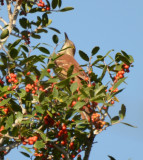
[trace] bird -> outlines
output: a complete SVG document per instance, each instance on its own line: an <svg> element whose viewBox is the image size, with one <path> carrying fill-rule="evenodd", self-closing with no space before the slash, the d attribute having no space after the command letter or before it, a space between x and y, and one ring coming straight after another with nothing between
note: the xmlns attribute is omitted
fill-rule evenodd
<svg viewBox="0 0 143 160"><path fill-rule="evenodd" d="M72 74L79 73L74 77L74 81L78 84L78 88L81 88L82 86L82 85L81 81L88 77L86 73L85 72L82 67L80 67L79 63L75 60L74 56L76 51L76 48L73 42L70 40L69 39L66 33L65 34L65 42L62 48L58 53L58 58L54 61L56 69L57 68L61 68L61 70L57 75L61 81L62 80L63 80L67 78L67 72L69 68L73 65L74 66ZM86 106L83 112L81 112L81 117L82 119L86 119L89 120L89 115L90 111L88 107ZM85 102L89 101L88 100L86 97ZM80 95L80 90L79 93Z"/></svg>

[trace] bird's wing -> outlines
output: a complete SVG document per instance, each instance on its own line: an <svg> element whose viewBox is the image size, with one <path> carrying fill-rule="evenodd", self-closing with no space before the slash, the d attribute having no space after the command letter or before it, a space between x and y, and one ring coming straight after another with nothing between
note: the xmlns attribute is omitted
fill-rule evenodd
<svg viewBox="0 0 143 160"><path fill-rule="evenodd" d="M55 63L57 67L62 68L62 69L61 73L65 76L67 76L67 72L71 65L74 65L73 74L78 73L80 74L76 75L81 79L82 79L84 80L87 76L85 72L82 68L82 66L81 68L79 64L74 58L74 57L67 54L65 54L61 56L55 60Z"/></svg>

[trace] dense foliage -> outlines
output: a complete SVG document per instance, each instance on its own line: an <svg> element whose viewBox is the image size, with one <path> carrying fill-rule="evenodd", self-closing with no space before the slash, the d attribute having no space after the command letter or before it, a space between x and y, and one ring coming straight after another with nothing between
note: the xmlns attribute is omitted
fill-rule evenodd
<svg viewBox="0 0 143 160"><path fill-rule="evenodd" d="M25 156L29 158L32 156L35 160L42 159L42 160L51 159L55 160L62 159L82 159L87 160L88 158L96 135L103 131L108 127L120 122L127 125L127 123L121 122L125 118L126 108L122 103L118 116L110 116L110 111L115 104L115 102L119 102L117 95L124 89L118 89L121 84L125 82L126 76L129 72L129 68L133 66L133 57L123 51L116 53L114 57L110 57L110 53L114 50L109 51L105 56L97 54L100 48L96 46L92 49L89 55L80 50L79 55L86 62L82 66L87 74L87 78L82 81L82 87L79 88L73 78L79 73L73 74L73 65L68 69L67 78L61 81L54 73L55 65L54 61L58 58L56 50L59 44L58 34L60 34L59 30L50 26L52 21L49 17L52 12L64 12L74 9L71 7L61 8L62 4L62 0L47 0L43 2L42 0L21 0L5 1L1 0L0 4L8 7L9 22L0 17L0 58L1 56L0 65L0 159L4 159L4 156L10 152L14 148L20 145L27 152L20 152ZM48 34L48 31L54 31L53 40L55 47L51 53L46 43L41 43L42 34ZM88 118L82 120L80 113L84 111L85 107L89 107L90 111ZM99 75L95 72L97 68L101 70ZM104 80L108 75L108 81ZM83 158L81 157L80 152L82 152ZM33 20L29 17L34 16ZM38 42L35 46L34 41ZM109 158L114 158L110 156ZM108 61L106 62L107 57Z"/></svg>

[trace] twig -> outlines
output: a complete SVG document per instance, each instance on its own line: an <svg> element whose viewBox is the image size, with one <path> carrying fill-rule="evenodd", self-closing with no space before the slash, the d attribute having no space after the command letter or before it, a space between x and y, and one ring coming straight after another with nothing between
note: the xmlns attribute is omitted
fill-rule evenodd
<svg viewBox="0 0 143 160"><path fill-rule="evenodd" d="M15 142L11 144L8 144L10 145L0 147L0 151L9 150L14 148L20 145L22 143L20 142Z"/></svg>
<svg viewBox="0 0 143 160"><path fill-rule="evenodd" d="M10 21L12 16L11 5L11 1L7 0L6 0L8 13L9 19Z"/></svg>
<svg viewBox="0 0 143 160"><path fill-rule="evenodd" d="M1 17L0 16L0 21L4 23L4 25L7 25L7 22Z"/></svg>
<svg viewBox="0 0 143 160"><path fill-rule="evenodd" d="M4 30L2 26L0 24L0 30L4 31L2 30Z"/></svg>
<svg viewBox="0 0 143 160"><path fill-rule="evenodd" d="M54 147L65 155L66 160L71 160L71 159L69 155L65 150L65 149L62 148L62 147L55 144L53 144Z"/></svg>

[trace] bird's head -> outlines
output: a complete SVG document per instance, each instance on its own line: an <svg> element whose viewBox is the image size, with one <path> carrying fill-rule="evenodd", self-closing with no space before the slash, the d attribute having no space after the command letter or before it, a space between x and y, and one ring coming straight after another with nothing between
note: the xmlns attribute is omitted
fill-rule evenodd
<svg viewBox="0 0 143 160"><path fill-rule="evenodd" d="M69 40L67 35L65 32L65 42L62 48L62 51L60 53L68 54L69 55L74 56L75 54L75 47L74 43L70 40Z"/></svg>

